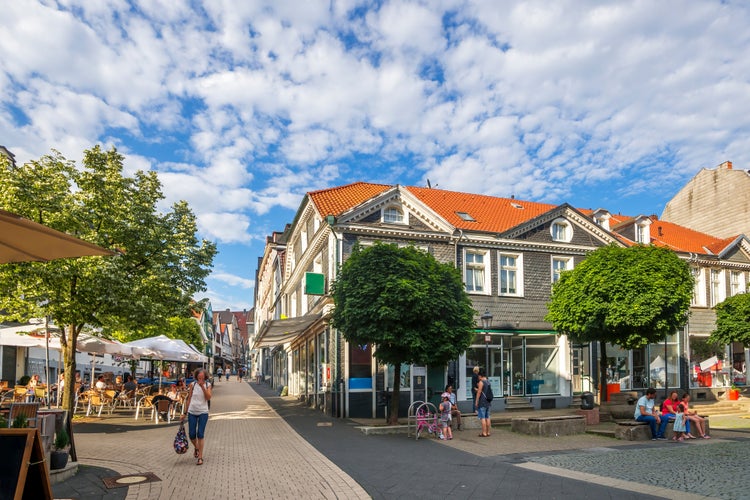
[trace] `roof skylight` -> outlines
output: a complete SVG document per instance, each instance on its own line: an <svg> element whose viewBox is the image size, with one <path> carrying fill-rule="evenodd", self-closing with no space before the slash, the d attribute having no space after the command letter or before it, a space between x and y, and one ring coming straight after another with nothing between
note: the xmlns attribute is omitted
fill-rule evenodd
<svg viewBox="0 0 750 500"><path fill-rule="evenodd" d="M475 222L476 220L469 214L465 212L458 212L457 210L456 215L458 216L465 221Z"/></svg>

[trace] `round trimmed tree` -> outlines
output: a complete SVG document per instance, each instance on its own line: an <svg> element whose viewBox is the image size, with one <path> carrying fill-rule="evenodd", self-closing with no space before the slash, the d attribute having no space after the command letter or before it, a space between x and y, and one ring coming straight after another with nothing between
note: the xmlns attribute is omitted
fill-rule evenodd
<svg viewBox="0 0 750 500"><path fill-rule="evenodd" d="M399 381L402 363L423 365L440 366L457 357L467 349L473 338L475 323L474 319L475 311L463 285L461 274L453 265L438 262L433 256L412 246L400 248L396 245L378 243L368 248L356 247L343 265L333 287L335 307L332 320L333 325L340 330L347 341L359 345L371 344L375 346L374 355L379 361L395 366L394 380ZM392 424L397 423L399 406L399 383L394 383L389 419Z"/></svg>

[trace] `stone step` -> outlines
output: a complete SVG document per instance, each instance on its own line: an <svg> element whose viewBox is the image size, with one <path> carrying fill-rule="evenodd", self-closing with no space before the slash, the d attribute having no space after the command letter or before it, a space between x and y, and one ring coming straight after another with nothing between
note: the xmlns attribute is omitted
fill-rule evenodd
<svg viewBox="0 0 750 500"><path fill-rule="evenodd" d="M508 397L505 401L505 411L524 411L533 410L534 408L528 399L523 397Z"/></svg>

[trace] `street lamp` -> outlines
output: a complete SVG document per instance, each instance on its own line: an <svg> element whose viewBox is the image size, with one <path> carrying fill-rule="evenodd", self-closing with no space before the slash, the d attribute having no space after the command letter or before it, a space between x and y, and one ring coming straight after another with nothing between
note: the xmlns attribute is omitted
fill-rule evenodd
<svg viewBox="0 0 750 500"><path fill-rule="evenodd" d="M491 341L491 336L488 332L490 328L492 321L493 317L487 307L483 313L480 318L482 323L482 327L485 332L484 341L485 339L486 353L486 359L485 368L488 378L490 374L489 367L489 345Z"/></svg>

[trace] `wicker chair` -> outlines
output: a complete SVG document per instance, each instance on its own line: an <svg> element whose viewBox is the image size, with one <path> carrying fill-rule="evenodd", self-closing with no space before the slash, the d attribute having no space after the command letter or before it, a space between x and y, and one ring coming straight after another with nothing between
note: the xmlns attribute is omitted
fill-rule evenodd
<svg viewBox="0 0 750 500"><path fill-rule="evenodd" d="M135 418L137 421L142 410L145 415L145 409L153 409L152 397L153 396L142 396L139 400L136 406L136 411ZM152 411L152 417L153 415L153 410Z"/></svg>
<svg viewBox="0 0 750 500"><path fill-rule="evenodd" d="M93 408L98 407L98 412L97 416L101 417L102 410L106 408L111 415L114 409L113 400L106 397L106 395L93 392L89 397L89 403L86 415L88 416L91 412Z"/></svg>

